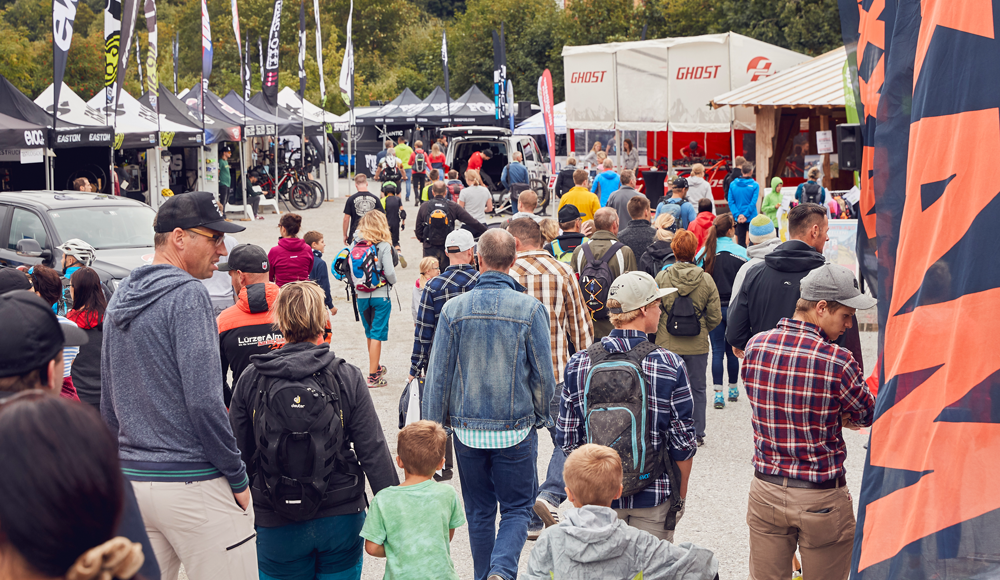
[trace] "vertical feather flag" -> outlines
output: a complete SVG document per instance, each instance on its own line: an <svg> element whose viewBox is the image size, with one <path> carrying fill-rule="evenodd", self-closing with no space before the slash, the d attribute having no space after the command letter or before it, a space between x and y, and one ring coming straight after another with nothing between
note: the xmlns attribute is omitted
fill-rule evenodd
<svg viewBox="0 0 1000 580"><path fill-rule="evenodd" d="M508 115L507 107L506 90L507 79L506 54L504 36L504 25L502 22L499 35L495 29L493 33L494 67L493 73L494 81L495 118L498 122Z"/></svg>
<svg viewBox="0 0 1000 580"><path fill-rule="evenodd" d="M325 107L326 93L325 82L325 78L323 66L322 37L321 32L320 19L319 0L313 0L313 4L315 23L316 57L319 73L320 102L321 107Z"/></svg>
<svg viewBox="0 0 1000 580"><path fill-rule="evenodd" d="M441 55L443 66L443 71L445 86L447 109L446 118L442 120L451 124L451 114L450 85L448 59L447 41L446 32L445 30L442 35L442 42Z"/></svg>
<svg viewBox="0 0 1000 580"><path fill-rule="evenodd" d="M279 74L281 13L283 0L275 0L268 39L262 90L266 101L273 107L277 105L278 80Z"/></svg>
<svg viewBox="0 0 1000 580"><path fill-rule="evenodd" d="M106 0L104 15L105 59L105 75L104 82L106 98L105 111L107 125L113 124L116 110L116 104L114 88L118 74L122 13L122 5L121 0Z"/></svg>
<svg viewBox="0 0 1000 580"><path fill-rule="evenodd" d="M141 87L144 86L143 72L143 68L145 64L141 57L141 50L138 36L137 38L136 36L135 41L136 62L139 86Z"/></svg>
<svg viewBox="0 0 1000 580"><path fill-rule="evenodd" d="M347 27L345 51L342 66L340 73L339 84L341 92L345 94L345 99L348 103L349 107L353 109L354 100L353 83L354 64L352 36L353 0L351 2Z"/></svg>
<svg viewBox="0 0 1000 580"><path fill-rule="evenodd" d="M231 0L231 10L233 22L233 29L237 45L237 53L240 57L241 62L240 71L241 84L245 84L246 80L245 70L242 61L243 52L242 47L237 0Z"/></svg>
<svg viewBox="0 0 1000 580"><path fill-rule="evenodd" d="M135 32L135 27L137 11L137 0L124 0L122 7L121 29L119 59L117 71L117 78L114 91L114 100L116 115L117 117L117 105L125 78L127 69L128 50Z"/></svg>
<svg viewBox="0 0 1000 580"><path fill-rule="evenodd" d="M70 48L73 32L73 26L77 9L78 0L53 0L53 124L55 129L60 101L60 91L63 81L68 52Z"/></svg>
<svg viewBox="0 0 1000 580"><path fill-rule="evenodd" d="M304 113L304 96L306 88L306 76L305 67L306 45L305 8L304 0L300 0L300 17L298 55L298 65L299 69L298 73L299 79L299 96L303 103L303 115Z"/></svg>
<svg viewBox="0 0 1000 580"><path fill-rule="evenodd" d="M199 105L204 126L205 106L205 98L207 94L209 82L213 65L213 48L210 21L210 16L207 7L207 0L201 0L201 6L202 16L201 23L202 57L202 67L201 90L198 96L200 100Z"/></svg>
<svg viewBox="0 0 1000 580"><path fill-rule="evenodd" d="M173 44L173 86L175 95L178 91L179 51L179 31L175 36Z"/></svg>
<svg viewBox="0 0 1000 580"><path fill-rule="evenodd" d="M258 35L257 49L258 47L258 73L259 73L262 90L263 90L264 76L265 67L264 66L264 54L263 49L262 38Z"/></svg>
<svg viewBox="0 0 1000 580"><path fill-rule="evenodd" d="M251 76L252 78L250 60L250 43L249 34L246 35L245 50L243 61L244 77L244 101L249 100L251 95Z"/></svg>
<svg viewBox="0 0 1000 580"><path fill-rule="evenodd" d="M148 41L146 64L146 85L149 96L149 103L154 112L158 113L158 74L157 70L158 50L157 42L158 38L156 16L156 9L155 0L145 0L145 17L147 25Z"/></svg>
<svg viewBox="0 0 1000 580"><path fill-rule="evenodd" d="M538 82L538 101L541 108L546 135L546 141L551 165L550 169L552 174L556 174L556 157L554 153L556 149L555 138L554 101L554 93L552 77L549 69L545 69Z"/></svg>

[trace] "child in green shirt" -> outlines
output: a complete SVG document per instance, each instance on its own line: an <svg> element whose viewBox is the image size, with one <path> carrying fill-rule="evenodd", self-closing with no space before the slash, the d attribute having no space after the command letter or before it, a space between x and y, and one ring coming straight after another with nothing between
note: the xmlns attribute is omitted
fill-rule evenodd
<svg viewBox="0 0 1000 580"><path fill-rule="evenodd" d="M458 580L450 554L450 543L456 528L465 524L465 517L456 492L451 486L433 481L432 475L444 466L447 436L443 428L435 422L423 420L406 426L399 432L397 440L397 463L405 472L405 481L398 486L385 488L374 497L360 535L365 539L365 550L370 556L387 558L384 580L404 580L437 579Z"/></svg>

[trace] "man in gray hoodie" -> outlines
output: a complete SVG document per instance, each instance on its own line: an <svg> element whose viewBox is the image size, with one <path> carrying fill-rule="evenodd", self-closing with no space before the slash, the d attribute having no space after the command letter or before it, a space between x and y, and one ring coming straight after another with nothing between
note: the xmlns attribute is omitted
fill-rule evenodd
<svg viewBox="0 0 1000 580"><path fill-rule="evenodd" d="M223 234L241 232L244 228L225 220L209 192L194 192L167 199L154 220L154 263L137 268L123 281L107 306L102 357L101 414L117 437L123 472L132 484L163 578L176 578L182 563L190 578L243 579L258 576L253 515L246 471L229 424L223 398L218 336L209 293L200 281L211 276L221 255L226 255Z"/></svg>

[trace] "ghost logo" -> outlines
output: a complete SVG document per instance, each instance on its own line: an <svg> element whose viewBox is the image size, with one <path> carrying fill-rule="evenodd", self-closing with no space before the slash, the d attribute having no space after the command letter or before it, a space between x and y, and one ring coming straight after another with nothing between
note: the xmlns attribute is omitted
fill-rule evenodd
<svg viewBox="0 0 1000 580"><path fill-rule="evenodd" d="M747 73L752 75L751 76L750 82L755 82L759 80L773 75L776 71L772 71L772 62L766 57L759 56L752 59L747 66Z"/></svg>

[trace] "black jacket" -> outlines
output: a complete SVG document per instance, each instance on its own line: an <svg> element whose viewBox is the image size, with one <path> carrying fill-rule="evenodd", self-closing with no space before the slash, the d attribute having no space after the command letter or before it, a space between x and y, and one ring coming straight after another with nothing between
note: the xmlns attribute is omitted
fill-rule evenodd
<svg viewBox="0 0 1000 580"><path fill-rule="evenodd" d="M618 240L631 248L634 256L641 258L648 248L656 239L656 229L652 227L649 220L633 220L629 222L627 226L619 231L617 235Z"/></svg>
<svg viewBox="0 0 1000 580"><path fill-rule="evenodd" d="M742 169L735 166L725 178L724 177L723 184L724 195L728 200L728 195L730 184L738 178L742 177Z"/></svg>
<svg viewBox="0 0 1000 580"><path fill-rule="evenodd" d="M451 213L452 222L461 221L473 234L477 238L485 232L487 228L457 203L447 199L439 198L447 204ZM432 202L438 198L433 198L425 202L419 207L416 218L415 230L415 234L418 240L422 242L424 247L436 247L424 240L424 229L431 210Z"/></svg>
<svg viewBox="0 0 1000 580"><path fill-rule="evenodd" d="M642 255L639 261L639 269L655 277L660 272L665 265L672 264L676 262L671 246L671 242L661 240L657 240L649 245L646 251Z"/></svg>
<svg viewBox="0 0 1000 580"><path fill-rule="evenodd" d="M810 271L823 265L826 261L823 255L800 240L791 240L780 245L764 258L764 262L754 265L748 270L738 296L731 297L727 323L726 340L734 347L744 351L747 343L755 334L775 328L782 318L793 316L796 303L800 296L800 282Z"/></svg>
<svg viewBox="0 0 1000 580"><path fill-rule="evenodd" d="M251 357L252 365L248 367L237 383L230 410L230 420L242 458L247 467L257 526L278 527L294 523L274 513L270 503L261 491L264 487L263 478L253 460L257 449L252 417L257 395L256 383L260 374L295 379L311 375L332 364L337 358L327 345L303 342L289 344L271 353ZM348 449L346 454L349 458L355 455L369 481L373 494L387 487L399 484L398 476L365 380L358 367L342 362L338 374L342 386L343 418L347 443L354 449ZM354 501L328 508L321 507L313 519L359 513L367 507L367 499L363 493ZM345 477L333 474L330 487L345 486Z"/></svg>
<svg viewBox="0 0 1000 580"><path fill-rule="evenodd" d="M571 255L576 248L587 239L581 232L565 232L553 241L558 242L560 250L564 253L568 252ZM553 242L549 242L544 245L543 249L551 254L558 259L562 256L555 256L555 251L553 247Z"/></svg>
<svg viewBox="0 0 1000 580"><path fill-rule="evenodd" d="M732 288L737 274L742 266L746 264L748 260L742 257L726 251L717 252L714 262L712 276L718 290L720 297L720 306L727 307L731 300Z"/></svg>
<svg viewBox="0 0 1000 580"><path fill-rule="evenodd" d="M573 175L577 168L576 166L571 165L564 168L558 173L555 188L555 194L557 199L561 197L561 196L575 186Z"/></svg>

